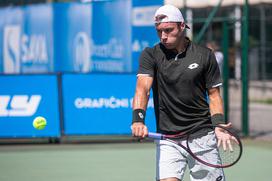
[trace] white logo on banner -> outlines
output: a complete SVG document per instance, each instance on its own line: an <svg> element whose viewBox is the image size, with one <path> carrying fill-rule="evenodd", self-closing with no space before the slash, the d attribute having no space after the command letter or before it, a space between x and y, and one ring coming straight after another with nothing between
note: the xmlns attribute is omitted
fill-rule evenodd
<svg viewBox="0 0 272 181"><path fill-rule="evenodd" d="M23 63L38 64L47 64L48 62L48 54L47 50L46 37L43 35L39 34L35 34L28 36L24 34L22 37L22 56L21 58Z"/></svg>
<svg viewBox="0 0 272 181"><path fill-rule="evenodd" d="M4 29L3 51L4 67L4 73L19 73L20 69L20 38L21 30L19 26L14 25L12 26L6 26Z"/></svg>
<svg viewBox="0 0 272 181"><path fill-rule="evenodd" d="M89 36L86 32L80 32L75 35L74 41L74 58L73 60L75 68L78 71L88 72L94 69L99 71L118 72L122 72L124 69L124 63L118 59L125 58L125 46L120 39L113 37L107 42L104 44L96 44Z"/></svg>
<svg viewBox="0 0 272 181"><path fill-rule="evenodd" d="M132 106L133 98L117 98L113 96L112 96L108 98L79 98L79 97L75 99L74 104L77 109L81 109L85 108L94 109L108 108L110 109L127 108L131 108ZM147 107L150 108L150 107L153 108L154 107L153 98L149 99Z"/></svg>
<svg viewBox="0 0 272 181"><path fill-rule="evenodd" d="M92 69L91 66L91 49L90 40L88 36L85 32L79 32L76 36L74 40L74 45L75 49L74 56L74 67L76 71L85 72L89 71Z"/></svg>
<svg viewBox="0 0 272 181"><path fill-rule="evenodd" d="M149 6L147 7L137 7L133 8L132 13L132 22L133 26L154 26L154 15L156 11L159 7L160 6Z"/></svg>
<svg viewBox="0 0 272 181"><path fill-rule="evenodd" d="M106 44L102 44L98 45L93 42L93 40L91 40L91 48L93 49L92 54L92 56L95 56L103 58L111 58L116 59L123 58L125 54L125 48L121 41L114 37L112 37Z"/></svg>
<svg viewBox="0 0 272 181"><path fill-rule="evenodd" d="M41 95L34 95L30 96L26 95L16 95L12 96L6 95L2 95L4 96L0 96L0 117L5 117L9 116L9 117L28 116L32 116L36 112L41 100Z"/></svg>
<svg viewBox="0 0 272 181"><path fill-rule="evenodd" d="M132 51L135 52L140 52L141 51L145 48L150 46L148 41L144 41L143 39L143 41L139 40L136 39L132 44Z"/></svg>
<svg viewBox="0 0 272 181"><path fill-rule="evenodd" d="M4 73L19 73L21 68L20 65L23 64L30 66L34 65L46 65L49 63L47 47L46 36L41 34L32 34L30 35L22 34L20 25L9 25L4 27L3 49L4 67Z"/></svg>

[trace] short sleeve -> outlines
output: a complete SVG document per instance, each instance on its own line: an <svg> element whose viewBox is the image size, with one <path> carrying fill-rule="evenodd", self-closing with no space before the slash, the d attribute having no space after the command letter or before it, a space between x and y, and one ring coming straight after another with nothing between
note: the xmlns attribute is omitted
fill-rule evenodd
<svg viewBox="0 0 272 181"><path fill-rule="evenodd" d="M220 73L220 70L214 54L210 50L208 54L208 59L206 65L205 74L206 88L209 89L215 87L217 87L222 85L222 81Z"/></svg>
<svg viewBox="0 0 272 181"><path fill-rule="evenodd" d="M145 48L141 54L139 61L139 64L138 75L141 74L146 74L153 77L154 76L155 64L155 60L152 54L152 49L150 48Z"/></svg>

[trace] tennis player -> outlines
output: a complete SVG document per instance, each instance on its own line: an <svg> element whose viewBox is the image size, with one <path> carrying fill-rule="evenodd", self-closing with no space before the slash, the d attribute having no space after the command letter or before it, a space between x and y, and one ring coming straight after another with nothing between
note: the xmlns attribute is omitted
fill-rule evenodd
<svg viewBox="0 0 272 181"><path fill-rule="evenodd" d="M221 124L226 127L231 127L231 123L225 124L222 101L219 88L222 84L219 68L214 55L210 49L197 45L189 40L185 35L185 30L189 27L185 24L184 19L179 9L171 5L165 5L157 9L154 18L155 26L160 42L151 48L145 48L141 54L139 62L139 68L137 76L137 82L135 94L133 102L133 119L131 127L133 136L145 138L148 134L148 129L145 125L145 115L151 87L153 92L157 129L158 133L169 134L176 134L182 131L189 130L201 125L208 124ZM157 144L156 179L162 181L182 181L186 166L189 167L191 181L224 181L225 177L222 169L212 168L199 163L192 158L183 150L178 146L165 140L156 141ZM216 148L216 141L215 137L224 144L228 144L230 137L219 129L214 132L209 132L196 140L198 145L207 147L205 152L199 153L205 156L218 159L218 154ZM209 104L206 99L207 92L209 97Z"/></svg>

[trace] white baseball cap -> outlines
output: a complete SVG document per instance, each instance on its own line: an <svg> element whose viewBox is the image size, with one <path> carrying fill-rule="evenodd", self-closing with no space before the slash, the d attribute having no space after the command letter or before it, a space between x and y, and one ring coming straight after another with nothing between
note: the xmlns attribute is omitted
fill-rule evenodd
<svg viewBox="0 0 272 181"><path fill-rule="evenodd" d="M184 23L184 19L182 14L180 10L174 6L169 4L167 5L161 6L161 7L157 9L155 13L154 20L155 23L172 22L180 22ZM185 24L186 28L191 29L188 26L188 25Z"/></svg>

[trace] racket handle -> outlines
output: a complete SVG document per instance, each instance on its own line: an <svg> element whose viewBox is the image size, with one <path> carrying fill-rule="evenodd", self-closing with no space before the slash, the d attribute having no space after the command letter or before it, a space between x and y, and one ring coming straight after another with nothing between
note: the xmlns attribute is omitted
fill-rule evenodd
<svg viewBox="0 0 272 181"><path fill-rule="evenodd" d="M149 132L148 135L149 138L158 139L158 140L162 139L163 135L162 137L162 134L159 133Z"/></svg>

